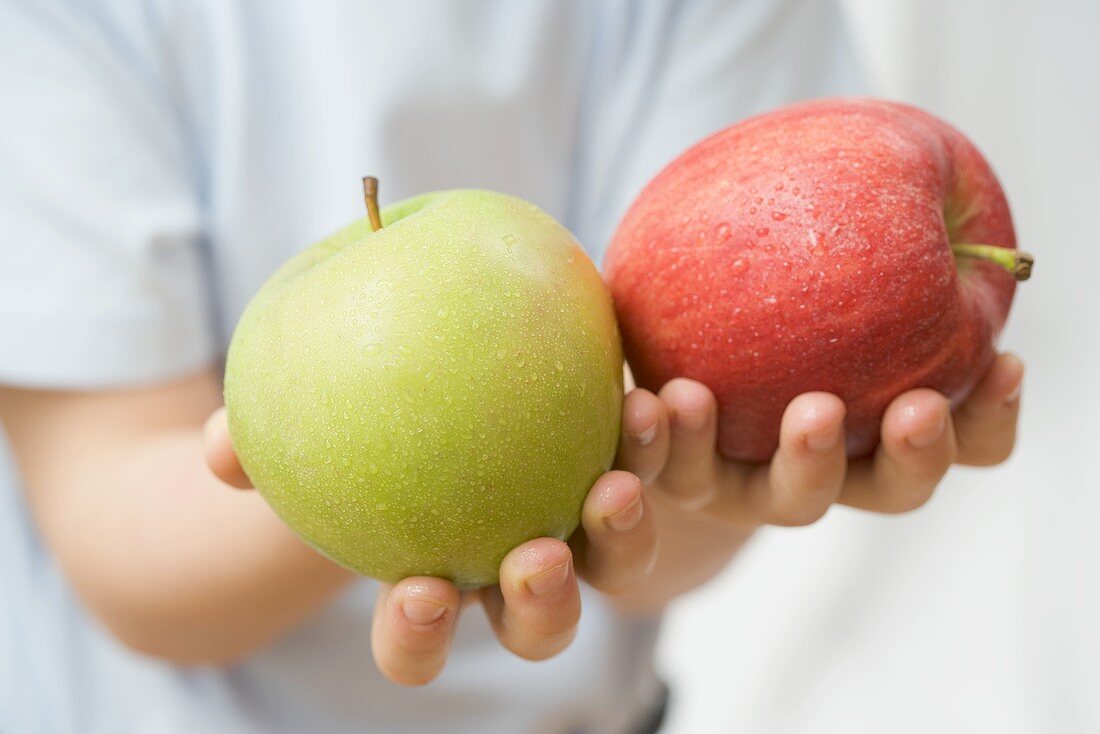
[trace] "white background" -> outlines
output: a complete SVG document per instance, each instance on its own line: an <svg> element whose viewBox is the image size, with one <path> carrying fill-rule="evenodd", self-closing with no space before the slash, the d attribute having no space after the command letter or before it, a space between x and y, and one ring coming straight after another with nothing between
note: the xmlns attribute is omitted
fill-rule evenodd
<svg viewBox="0 0 1100 734"><path fill-rule="evenodd" d="M954 123L976 141L998 171L1012 204L1021 244L1038 258L1034 278L1020 288L1002 345L1022 355L1028 365L1019 449L1009 463L995 470L954 469L930 505L914 515L885 519L838 509L814 528L766 531L719 580L679 603L668 622L659 660L676 696L668 732L918 733L937 732L1100 732L1100 476L1097 458L1100 450L1100 244L1096 223L1100 208L1100 5L1096 0L845 0L852 31L878 94L917 103Z"/></svg>

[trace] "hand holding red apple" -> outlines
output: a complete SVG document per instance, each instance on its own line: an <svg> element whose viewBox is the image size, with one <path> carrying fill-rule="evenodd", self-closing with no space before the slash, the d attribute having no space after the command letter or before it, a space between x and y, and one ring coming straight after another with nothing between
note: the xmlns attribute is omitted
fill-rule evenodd
<svg viewBox="0 0 1100 734"><path fill-rule="evenodd" d="M801 393L818 390L834 393L847 403L849 455L868 456L878 441L880 420L891 401L904 391L925 386L943 393L954 405L965 399L993 358L995 340L1005 322L1017 280L1030 274L1031 258L1017 250L1008 204L994 174L977 149L960 132L927 113L905 105L868 99L838 99L803 103L755 117L713 135L674 160L638 195L615 235L606 262L627 357L639 385L655 390L677 376L697 379L715 392L719 407L718 442L723 456L742 461L765 461L779 445L780 419L788 403Z"/></svg>
<svg viewBox="0 0 1100 734"><path fill-rule="evenodd" d="M910 512L926 503L952 463L987 466L1001 462L1013 451L1024 365L1011 353L997 356L967 400L952 412L944 395L923 388L907 392L892 400L883 418L881 440L872 457L850 460L845 455L845 405L833 395L818 392L800 395L787 406L783 416L779 449L768 463L741 464L724 458L717 450L718 411L715 396L702 383L682 378L668 382L657 395L639 387L629 393L625 402L618 466L639 476L646 485L645 494L658 530L659 552L656 567L643 585L620 598L620 603L631 611L657 612L673 597L709 580L720 571L757 526L768 524L788 526L809 524L820 518L835 503L882 513Z"/></svg>

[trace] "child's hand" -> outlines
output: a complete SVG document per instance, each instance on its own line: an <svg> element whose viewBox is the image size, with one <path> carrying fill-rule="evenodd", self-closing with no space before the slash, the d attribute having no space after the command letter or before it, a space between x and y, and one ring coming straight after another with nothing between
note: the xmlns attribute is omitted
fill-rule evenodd
<svg viewBox="0 0 1100 734"><path fill-rule="evenodd" d="M682 379L669 382L657 396L645 390L632 390L625 402L618 470L602 475L590 491L582 512L582 525L569 544L550 538L534 539L512 550L501 564L499 585L462 595L448 580L416 576L381 588L373 618L372 648L380 670L395 682L412 685L430 682L443 668L457 617L468 601L480 599L502 645L521 657L537 661L561 652L573 638L580 613L578 575L596 588L622 598L626 608L655 611L675 595L706 580L724 565L756 525L803 525L817 520L835 502L881 512L902 512L922 506L952 462L989 466L1005 459L1013 447L1023 367L1017 358L1003 354L992 366L971 398L951 416L945 398L930 390L915 390L896 398L884 417L882 443L874 458L847 463L844 450L842 401L825 393L810 393L794 399L784 415L780 448L768 466L739 465L722 459L716 452L716 406L712 393L700 383ZM230 485L245 488L250 486L232 451L222 410L211 419L207 433L207 460L214 472ZM658 528L664 549L658 559Z"/></svg>
<svg viewBox="0 0 1100 734"><path fill-rule="evenodd" d="M656 554L656 530L650 513L644 511L642 489L638 478L624 471L613 471L601 476L587 498L582 511L582 527L572 540L576 553L564 542L550 538L538 538L514 548L501 563L499 585L464 594L445 579L421 576L381 585L373 617L372 648L379 669L394 682L407 685L425 684L437 676L445 663L456 620L469 601L480 600L502 645L523 659L542 660L558 654L572 641L580 617L579 574L596 587L609 592L639 585L653 566ZM239 489L252 488L239 464L230 443L224 408L212 415L205 432L207 464L221 480Z"/></svg>
<svg viewBox="0 0 1100 734"><path fill-rule="evenodd" d="M843 402L833 394L805 393L789 403L782 420L780 447L767 465L744 465L725 460L716 451L717 410L713 393L702 384L682 378L668 382L657 395L637 388L626 397L618 467L642 478L660 530L661 556L645 587L621 598L623 608L646 611L658 610L672 598L716 575L756 527L765 524L792 526L814 523L835 503L882 513L902 513L924 505L952 463L986 467L1004 461L1014 449L1023 364L1012 354L998 356L968 400L952 413L945 397L929 389L912 390L894 399L883 418L880 446L872 457L848 462L845 452Z"/></svg>
<svg viewBox="0 0 1100 734"><path fill-rule="evenodd" d="M682 378L668 382L657 396L639 388L628 394L625 404L619 467L638 475L654 491L680 508L739 525L805 525L818 520L834 502L886 514L904 512L922 507L952 463L987 467L1005 461L1014 446L1023 364L1012 354L999 355L969 399L952 414L945 398L931 389L914 389L894 399L883 418L880 446L871 458L847 462L843 426L845 407L840 399L828 393L806 393L792 400L783 415L779 448L768 465L744 465L724 460L716 451L716 404L713 394L702 384Z"/></svg>

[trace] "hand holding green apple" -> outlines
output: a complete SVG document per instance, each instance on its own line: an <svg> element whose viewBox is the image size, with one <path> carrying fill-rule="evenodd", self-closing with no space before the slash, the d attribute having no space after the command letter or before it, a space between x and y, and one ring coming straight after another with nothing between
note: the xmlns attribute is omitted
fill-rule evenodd
<svg viewBox="0 0 1100 734"><path fill-rule="evenodd" d="M567 231L536 207L515 198L479 190L424 195L378 213L374 180L366 179L368 217L304 252L281 268L250 304L234 335L226 370L227 409L213 416L207 434L207 463L225 481L241 488L255 485L280 516L308 543L346 567L385 580L374 617L373 651L382 671L399 683L428 682L441 669L460 606L458 585L480 598L503 645L522 657L540 660L569 644L580 614L577 574L608 592L639 581L653 565L656 532L636 477L609 469L617 447L622 397L622 359L609 295L591 263Z"/></svg>

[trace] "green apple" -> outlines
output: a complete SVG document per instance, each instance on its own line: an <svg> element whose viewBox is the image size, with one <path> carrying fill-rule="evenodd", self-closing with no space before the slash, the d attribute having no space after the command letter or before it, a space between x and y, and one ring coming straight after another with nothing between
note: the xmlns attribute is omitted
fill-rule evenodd
<svg viewBox="0 0 1100 734"><path fill-rule="evenodd" d="M466 588L496 582L500 560L514 547L537 536L568 537L576 527L587 490L612 461L618 440L623 385L621 348L610 296L594 266L566 229L531 203L491 191L459 190L424 194L385 209L379 224L373 196L367 195L373 218L356 222L285 263L248 304L232 338L226 365L225 392L231 439L245 471L274 511L310 545L345 567L386 582L417 574L444 577Z"/></svg>

